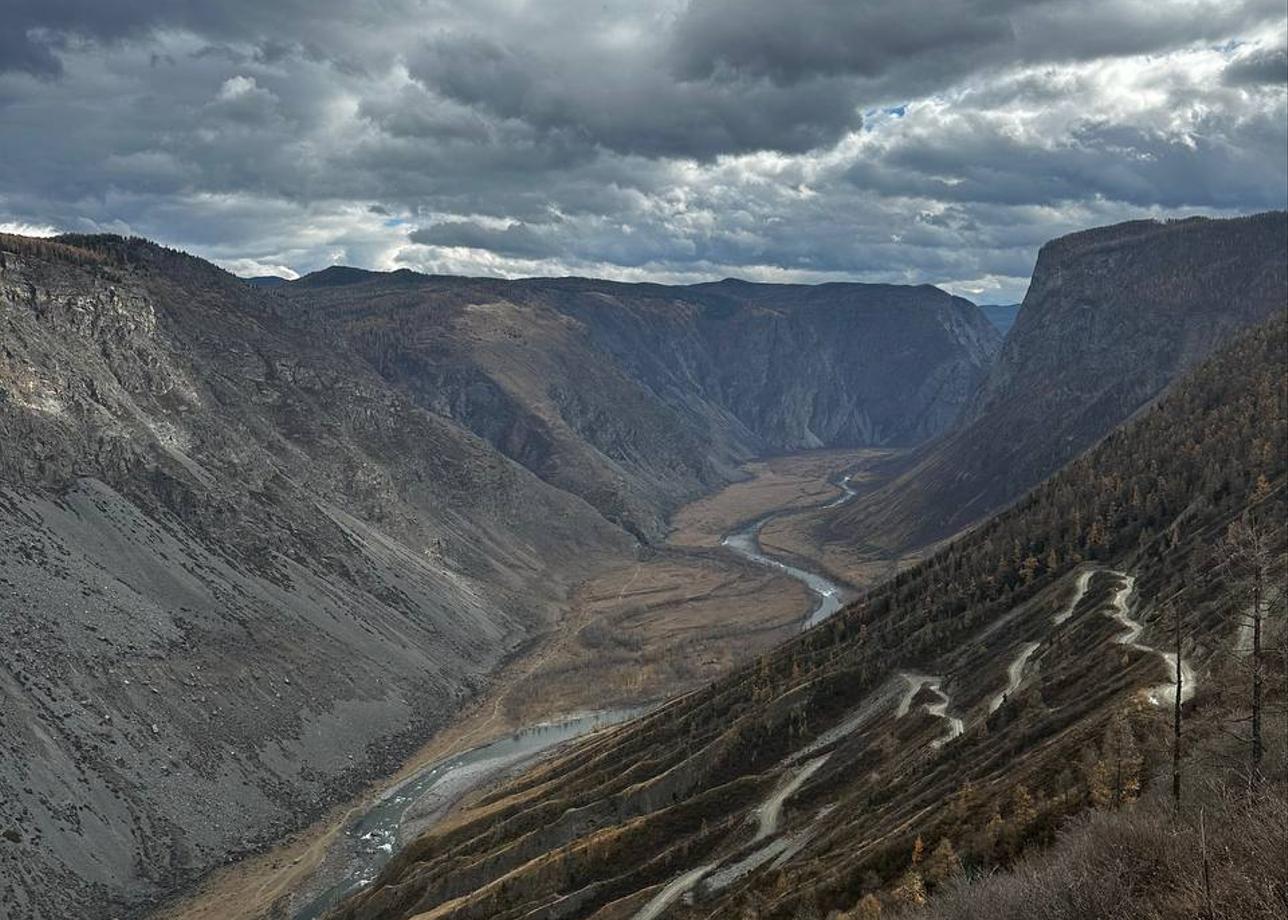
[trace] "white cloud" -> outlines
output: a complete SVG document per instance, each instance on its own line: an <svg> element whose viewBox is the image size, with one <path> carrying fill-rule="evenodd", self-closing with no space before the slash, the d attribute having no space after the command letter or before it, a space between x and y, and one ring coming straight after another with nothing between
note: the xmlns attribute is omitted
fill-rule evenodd
<svg viewBox="0 0 1288 920"><path fill-rule="evenodd" d="M51 237L57 235L60 231L54 226L29 223L21 221L0 221L0 233L12 234L35 237Z"/></svg>

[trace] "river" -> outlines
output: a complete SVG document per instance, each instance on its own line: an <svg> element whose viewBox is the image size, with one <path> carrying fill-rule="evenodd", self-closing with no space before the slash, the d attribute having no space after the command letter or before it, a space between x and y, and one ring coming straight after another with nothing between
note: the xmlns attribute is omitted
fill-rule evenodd
<svg viewBox="0 0 1288 920"><path fill-rule="evenodd" d="M645 707L599 711L526 727L497 740L432 763L385 792L366 812L352 820L335 846L343 851L328 853L328 861L339 860L344 866L339 878L291 914L294 920L317 920L348 895L371 883L398 848L407 842L410 812L442 792L445 805L472 787L555 746L595 730L622 722L646 712Z"/></svg>
<svg viewBox="0 0 1288 920"><path fill-rule="evenodd" d="M764 525L786 513L797 513L802 509L794 509L790 512L775 512L760 518L723 538L722 545L751 562L779 571L803 583L815 598L814 605L803 621L802 629L807 629L824 621L841 609L846 601L846 588L821 574L795 566L766 554L760 547L759 534ZM850 485L846 475L838 484L844 493L821 508L835 509L853 499L857 493Z"/></svg>
<svg viewBox="0 0 1288 920"><path fill-rule="evenodd" d="M351 821L327 861L340 864L339 879L293 913L293 920L317 920L348 895L371 883L396 850L414 835L414 814L428 810L433 813L480 783L522 763L555 746L602 727L619 723L647 711L640 708L600 711L527 727L496 741L432 763L384 793L364 814ZM825 576L781 561L761 551L758 534L763 526L784 512L767 515L724 537L722 544L749 561L781 572L803 583L816 600L803 621L804 630L825 620L843 607L847 589ZM838 481L843 493L822 508L836 508L856 496L846 477Z"/></svg>

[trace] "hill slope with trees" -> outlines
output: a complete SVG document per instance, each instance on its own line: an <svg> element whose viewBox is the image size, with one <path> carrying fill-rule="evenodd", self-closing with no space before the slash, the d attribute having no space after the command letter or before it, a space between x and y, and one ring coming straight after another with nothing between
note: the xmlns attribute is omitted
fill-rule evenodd
<svg viewBox="0 0 1288 920"><path fill-rule="evenodd" d="M373 885L334 913L344 920L385 918L666 917L819 917L837 910L868 917L879 904L915 907L963 871L1009 866L1036 846L1051 842L1070 815L1125 808L1170 772L1175 664L1164 654L1177 646L1190 683L1180 693L1187 724L1210 726L1186 743L1184 764L1194 762L1225 714L1248 715L1245 580L1212 551L1242 525L1259 531L1272 571L1282 573L1288 492L1288 319L1281 313L1217 350L1143 413L1004 512L823 624L708 688L689 693L627 727L600 734L481 796L461 814L402 851ZM1250 881L1238 894L1241 916L1271 916L1284 889L1277 863L1243 865ZM1279 725L1255 771L1259 788L1281 801L1285 776L1285 740ZM1284 700L1284 665L1266 646L1256 660L1266 699ZM1284 634L1280 619L1262 640L1277 643Z"/></svg>

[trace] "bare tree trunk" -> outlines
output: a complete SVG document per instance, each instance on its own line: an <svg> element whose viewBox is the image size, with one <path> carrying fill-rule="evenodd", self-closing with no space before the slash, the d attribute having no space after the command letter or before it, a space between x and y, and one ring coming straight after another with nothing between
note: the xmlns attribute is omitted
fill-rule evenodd
<svg viewBox="0 0 1288 920"><path fill-rule="evenodd" d="M1181 617L1179 604L1173 604L1174 634L1174 649L1176 661L1174 715L1172 793L1175 805L1179 811L1181 796L1181 743L1183 679L1181 661Z"/></svg>
<svg viewBox="0 0 1288 920"><path fill-rule="evenodd" d="M1251 621L1253 626L1251 724L1251 779L1254 783L1260 778L1263 753L1262 720L1263 712L1263 674L1264 668L1262 640L1265 599L1267 583L1274 565L1274 549L1273 532L1246 514L1231 525L1217 550L1219 568L1230 577L1237 604L1241 607L1246 597L1251 597Z"/></svg>
<svg viewBox="0 0 1288 920"><path fill-rule="evenodd" d="M1263 751L1261 726L1262 708L1262 652L1261 645L1262 623L1262 600L1264 572L1259 566L1254 575L1253 598L1253 671L1251 740L1254 774L1259 774Z"/></svg>
<svg viewBox="0 0 1288 920"><path fill-rule="evenodd" d="M1215 917L1212 902L1210 870L1210 864L1208 856L1204 818L1203 810L1201 808L1199 818L1200 842L1204 890L1206 906L1205 917L1209 920Z"/></svg>
<svg viewBox="0 0 1288 920"><path fill-rule="evenodd" d="M1284 718L1284 762L1288 765L1288 629L1280 628L1280 647L1284 677L1284 703L1282 707ZM1274 603L1284 603L1284 598L1281 592Z"/></svg>

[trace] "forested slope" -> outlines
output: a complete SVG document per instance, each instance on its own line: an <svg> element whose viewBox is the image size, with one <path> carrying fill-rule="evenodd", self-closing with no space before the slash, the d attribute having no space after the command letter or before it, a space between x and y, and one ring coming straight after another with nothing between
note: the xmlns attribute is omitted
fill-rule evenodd
<svg viewBox="0 0 1288 920"><path fill-rule="evenodd" d="M822 625L713 686L680 698L628 727L600 735L482 797L456 821L430 832L399 855L374 885L336 912L341 918L630 917L652 908L673 917L808 917L856 907L864 897L916 903L906 884L935 887L959 868L1004 866L1034 845L1050 841L1062 819L1090 807L1113 808L1135 797L1166 754L1168 665L1161 655L1172 635L1165 609L1179 613L1183 658L1195 681L1184 697L1191 716L1224 704L1209 678L1233 651L1241 599L1211 554L1229 524L1247 514L1258 527L1282 521L1286 509L1288 329L1283 314L1235 339L1174 386L1163 399L1002 514ZM943 872L922 871L917 838L935 847ZM1283 532L1271 530L1274 556L1282 558Z"/></svg>

